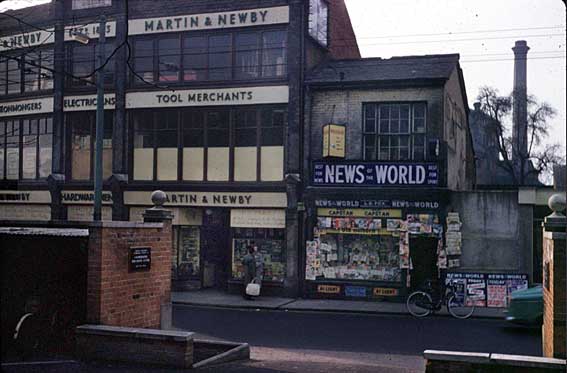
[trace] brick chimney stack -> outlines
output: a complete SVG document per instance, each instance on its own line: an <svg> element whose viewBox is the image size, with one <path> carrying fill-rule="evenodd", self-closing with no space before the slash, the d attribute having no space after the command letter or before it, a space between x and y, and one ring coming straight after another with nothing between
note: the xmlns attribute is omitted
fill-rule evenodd
<svg viewBox="0 0 567 373"><path fill-rule="evenodd" d="M517 161L526 156L527 152L527 53L529 49L525 40L518 40L512 49L515 55L514 62L514 77L513 100L513 123L512 146L512 158Z"/></svg>

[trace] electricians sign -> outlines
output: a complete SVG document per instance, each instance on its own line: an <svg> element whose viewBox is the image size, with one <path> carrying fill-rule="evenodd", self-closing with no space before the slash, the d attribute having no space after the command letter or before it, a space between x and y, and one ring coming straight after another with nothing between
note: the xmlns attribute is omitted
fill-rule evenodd
<svg viewBox="0 0 567 373"><path fill-rule="evenodd" d="M321 186L437 186L439 182L438 168L437 164L431 163L400 163L378 162L314 162L313 168L312 179L313 184Z"/></svg>

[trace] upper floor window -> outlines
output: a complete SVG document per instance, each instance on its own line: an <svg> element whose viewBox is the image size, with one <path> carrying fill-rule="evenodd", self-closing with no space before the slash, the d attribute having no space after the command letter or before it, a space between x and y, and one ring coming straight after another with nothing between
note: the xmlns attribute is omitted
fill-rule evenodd
<svg viewBox="0 0 567 373"><path fill-rule="evenodd" d="M364 104L363 142L364 154L364 160L424 160L426 147L426 103L381 104Z"/></svg>
<svg viewBox="0 0 567 373"><path fill-rule="evenodd" d="M51 117L33 117L31 118L0 121L0 179L18 180L19 179L32 179L45 178L51 174L52 158L52 141L53 129Z"/></svg>
<svg viewBox="0 0 567 373"><path fill-rule="evenodd" d="M319 42L322 46L327 46L328 40L328 4L323 0L310 0L309 5L309 10L308 29L309 35Z"/></svg>
<svg viewBox="0 0 567 373"><path fill-rule="evenodd" d="M71 84L74 86L93 86L88 82L95 83L96 81L96 73L93 74L97 66L96 58L97 50L97 45L90 43L86 45L73 45L71 51L72 56L71 61L71 72L77 79L71 78ZM104 85L112 85L115 83L114 76L115 61L113 56L106 64L104 67ZM111 55L114 50L114 47L112 43L106 43L105 48L105 57L104 62Z"/></svg>
<svg viewBox="0 0 567 373"><path fill-rule="evenodd" d="M0 58L0 95L13 94L18 94L24 92L53 89L53 51L45 49L43 50L30 50L29 53L12 57L5 56Z"/></svg>
<svg viewBox="0 0 567 373"><path fill-rule="evenodd" d="M142 78L147 82L157 82L168 83L184 81L209 81L242 80L261 78L276 78L285 77L287 73L287 37L285 31L247 31L246 32L202 34L197 35L187 34L173 37L169 36L156 39L139 39L134 42L134 54L132 59L135 72L134 82L142 84Z"/></svg>

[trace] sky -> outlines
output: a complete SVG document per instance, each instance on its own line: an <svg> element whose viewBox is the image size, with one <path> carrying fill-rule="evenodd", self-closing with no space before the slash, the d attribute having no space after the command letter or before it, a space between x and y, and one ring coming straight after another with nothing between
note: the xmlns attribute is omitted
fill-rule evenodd
<svg viewBox="0 0 567 373"><path fill-rule="evenodd" d="M551 132L548 143L561 143L565 153L566 135L566 15L564 2L558 0L345 0L362 56L388 58L392 56L456 53L460 53L460 63L464 75L469 107L473 108L480 86L492 86L502 94L509 94L513 88L513 47L516 40L526 40L529 47L527 66L527 81L528 93L533 94L541 101L546 101L557 110L557 115L551 121Z"/></svg>
<svg viewBox="0 0 567 373"><path fill-rule="evenodd" d="M551 134L547 142L566 144L566 122L567 118L566 97L566 13L563 1L558 0L345 0L362 56L387 58L393 56L456 53L460 53L469 105L471 109L481 86L495 87L502 94L511 93L513 86L513 53L511 49L516 40L526 40L530 50L528 54L528 93L533 94L541 101L546 101L557 110L557 115L551 121ZM0 2L0 11L48 2L50 0L8 0Z"/></svg>

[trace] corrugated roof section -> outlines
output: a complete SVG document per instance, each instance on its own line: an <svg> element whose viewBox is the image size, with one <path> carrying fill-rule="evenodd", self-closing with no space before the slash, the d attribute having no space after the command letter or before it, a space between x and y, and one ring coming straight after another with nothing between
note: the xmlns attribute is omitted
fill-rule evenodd
<svg viewBox="0 0 567 373"><path fill-rule="evenodd" d="M322 64L311 71L308 75L306 81L309 83L343 83L388 81L422 79L448 79L458 63L459 59L459 54L445 54L441 55L434 55L393 57L389 59L373 58L368 58L349 60L332 60Z"/></svg>
<svg viewBox="0 0 567 373"><path fill-rule="evenodd" d="M68 228L54 228L32 227L0 227L0 235L14 235L37 236L47 236L70 237L88 237L89 233L88 229Z"/></svg>

